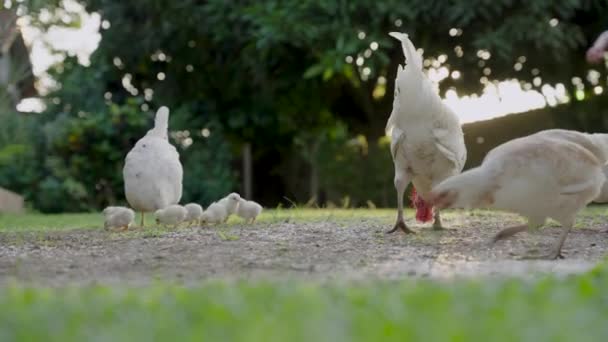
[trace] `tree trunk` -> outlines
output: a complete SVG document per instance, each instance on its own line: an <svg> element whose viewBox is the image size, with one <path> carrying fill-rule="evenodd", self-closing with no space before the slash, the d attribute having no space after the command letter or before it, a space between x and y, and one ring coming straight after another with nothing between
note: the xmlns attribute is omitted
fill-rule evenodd
<svg viewBox="0 0 608 342"><path fill-rule="evenodd" d="M250 199L252 198L252 160L251 143L244 143L242 152L243 168L243 194L245 198Z"/></svg>
<svg viewBox="0 0 608 342"><path fill-rule="evenodd" d="M3 101L8 101L12 109L23 97L32 97L37 95L34 85L34 78L32 72L32 66L29 57L29 52L26 46L16 23L17 17L15 10L0 9L0 87L2 90L0 94L9 97Z"/></svg>
<svg viewBox="0 0 608 342"><path fill-rule="evenodd" d="M314 142L312 149L310 159L310 188L309 199L313 202L317 202L319 193L319 177L318 156L318 152L320 145L320 139L316 139L318 140Z"/></svg>

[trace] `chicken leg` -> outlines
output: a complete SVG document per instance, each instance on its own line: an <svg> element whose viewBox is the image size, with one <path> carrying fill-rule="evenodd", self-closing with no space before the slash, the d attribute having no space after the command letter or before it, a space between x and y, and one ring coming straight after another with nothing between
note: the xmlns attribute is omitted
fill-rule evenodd
<svg viewBox="0 0 608 342"><path fill-rule="evenodd" d="M520 232L527 230L529 226L527 225L516 225L518 226L514 226L506 228L502 230L493 237L491 242L493 244L500 240L510 237Z"/></svg>
<svg viewBox="0 0 608 342"><path fill-rule="evenodd" d="M405 177L396 172L395 181L395 186L397 193L398 210L397 213L397 220L394 226L391 230L386 232L386 234L391 234L399 230L400 230L407 234L415 234L415 231L408 228L404 221L403 216L403 198L408 182Z"/></svg>
<svg viewBox="0 0 608 342"><path fill-rule="evenodd" d="M566 257L560 252L568 235L572 228L573 224L564 225L563 230L557 242L553 247L550 253L545 255L527 255L522 258L527 260L542 259L548 260L563 259Z"/></svg>
<svg viewBox="0 0 608 342"><path fill-rule="evenodd" d="M558 258L562 259L565 257L560 253L566 238L572 228L573 224L566 224L562 233L558 241L554 246L552 250L549 254L543 255L533 255L529 254L520 258L524 260L545 259L554 260ZM530 225L520 225L503 229L492 238L492 244L502 239L507 238L528 229Z"/></svg>
<svg viewBox="0 0 608 342"><path fill-rule="evenodd" d="M434 220L433 227L434 230L445 230L447 229L442 226L440 215L440 210L437 208L435 208Z"/></svg>

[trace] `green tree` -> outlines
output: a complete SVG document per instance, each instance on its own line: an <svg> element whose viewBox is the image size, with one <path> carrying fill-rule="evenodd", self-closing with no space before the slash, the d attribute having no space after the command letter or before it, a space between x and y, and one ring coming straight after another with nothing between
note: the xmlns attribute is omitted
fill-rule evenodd
<svg viewBox="0 0 608 342"><path fill-rule="evenodd" d="M564 83L572 99L582 91L589 95L595 83L583 58L584 49L606 21L608 4L604 1L581 0L537 1L499 0L450 1L418 0L348 1L344 0L186 1L153 0L145 1L82 0L88 11L99 12L104 20L103 38L89 68L96 81L87 88L85 67L73 65L56 77L64 87L49 95L48 102L60 97L61 106L52 106L47 113L50 120L56 120L58 110L77 121L78 111L106 112L106 97L119 106L127 104L130 98L138 98L144 108L155 108L163 103L173 108L172 127L177 131L199 132L209 125L216 125L231 145L220 151L237 156L243 143L253 143L258 184L288 184L296 175L281 167L285 155L298 154L314 175L314 168L321 155L314 155L320 141L337 142L334 128L343 125L350 136L363 135L372 147L381 136L391 107L396 64L403 63L401 47L386 34L394 30L407 32L416 45L423 50L427 67L460 72L460 77L447 77L439 84L442 92L454 87L462 94L478 93L486 83L516 78L525 85L539 89L544 84ZM358 177L391 177L390 161L384 160L380 169L362 169ZM264 187L262 198L276 201L286 186ZM220 164L229 169L230 158L222 157ZM583 86L570 83L575 75L581 78ZM354 168L355 164L343 163L334 169ZM606 78L603 67L598 69L600 79ZM332 185L322 181L321 187L331 190ZM193 143L192 152L205 145ZM308 189L297 198L306 199ZM316 178L309 175L311 185Z"/></svg>

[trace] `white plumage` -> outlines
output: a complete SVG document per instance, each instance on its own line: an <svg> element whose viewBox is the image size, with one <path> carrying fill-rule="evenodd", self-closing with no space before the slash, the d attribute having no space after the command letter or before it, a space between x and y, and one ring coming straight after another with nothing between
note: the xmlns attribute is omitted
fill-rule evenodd
<svg viewBox="0 0 608 342"><path fill-rule="evenodd" d="M599 203L604 203L608 202L608 181L605 181L602 186L599 194L594 200L594 202ZM608 166L604 166L603 168L603 172L606 178L608 179Z"/></svg>
<svg viewBox="0 0 608 342"><path fill-rule="evenodd" d="M241 198L237 207L236 212L238 216L244 219L249 223L253 223L257 217L262 211L263 209L261 205L253 201L246 200Z"/></svg>
<svg viewBox="0 0 608 342"><path fill-rule="evenodd" d="M225 206L217 202L213 202L204 212L201 218L201 224L210 223L221 223L225 221L228 215Z"/></svg>
<svg viewBox="0 0 608 342"><path fill-rule="evenodd" d="M494 241L507 237L531 227L542 226L547 218L556 219L563 227L563 233L551 253L546 257L553 258L561 257L561 248L570 230L573 226L576 214L597 196L605 179L602 168L608 160L608 134L588 134L565 130L547 130L525 137L516 139L503 144L490 151L480 166L448 179L436 186L432 191L431 199L434 204L442 208L450 207L471 208L486 207L518 213L528 219L528 225L507 228L496 235Z"/></svg>
<svg viewBox="0 0 608 342"><path fill-rule="evenodd" d="M196 224L200 222L201 217L203 213L203 207L200 205L196 203L189 203L184 206L184 207L187 211L187 215L185 221L191 224L193 223Z"/></svg>
<svg viewBox="0 0 608 342"><path fill-rule="evenodd" d="M432 187L447 178L461 172L466 160L466 149L462 130L458 118L453 111L444 104L428 78L423 72L422 59L405 33L391 32L391 36L401 41L407 64L403 67L399 66L395 83L395 91L392 111L386 126L387 132L391 132L391 149L395 170L394 182L398 199L398 215L396 224L389 234L399 229L405 232L412 232L406 225L403 218L403 194L411 181L416 189L414 201L417 211L416 217L422 221L430 221L432 216L432 207L426 202ZM439 211L434 212L434 228L442 229Z"/></svg>
<svg viewBox="0 0 608 342"><path fill-rule="evenodd" d="M135 217L134 211L129 208L113 206L110 206L101 211L104 216L104 229L108 230L116 228L120 228L121 230L125 230L129 228Z"/></svg>
<svg viewBox="0 0 608 342"><path fill-rule="evenodd" d="M182 185L183 171L176 148L168 142L168 128L169 108L162 106L156 113L154 128L148 131L146 135L140 139L126 157L123 172L126 199L133 209L142 213L142 227L144 224L144 212L152 212L170 205L178 203L182 195Z"/></svg>
<svg viewBox="0 0 608 342"><path fill-rule="evenodd" d="M185 220L189 212L183 206L179 205L171 205L165 208L157 210L154 214L157 224L177 226Z"/></svg>
<svg viewBox="0 0 608 342"><path fill-rule="evenodd" d="M232 193L219 200L218 203L224 207L226 211L226 216L224 220L225 221L227 221L230 216L231 215L235 213L239 204L239 202L241 198L239 194L237 193Z"/></svg>
<svg viewBox="0 0 608 342"><path fill-rule="evenodd" d="M116 211L117 210L119 210L125 207L115 206L108 206L102 211L102 215L103 213L104 217L106 217L110 215Z"/></svg>

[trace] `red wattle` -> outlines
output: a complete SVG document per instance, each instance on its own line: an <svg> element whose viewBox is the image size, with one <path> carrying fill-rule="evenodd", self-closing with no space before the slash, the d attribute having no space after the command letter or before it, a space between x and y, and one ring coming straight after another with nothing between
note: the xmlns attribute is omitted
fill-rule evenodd
<svg viewBox="0 0 608 342"><path fill-rule="evenodd" d="M433 218L433 206L429 204L420 197L418 196L416 191L414 187L412 187L411 201L413 206L416 210L416 217L417 221L425 223L426 222L430 222Z"/></svg>

